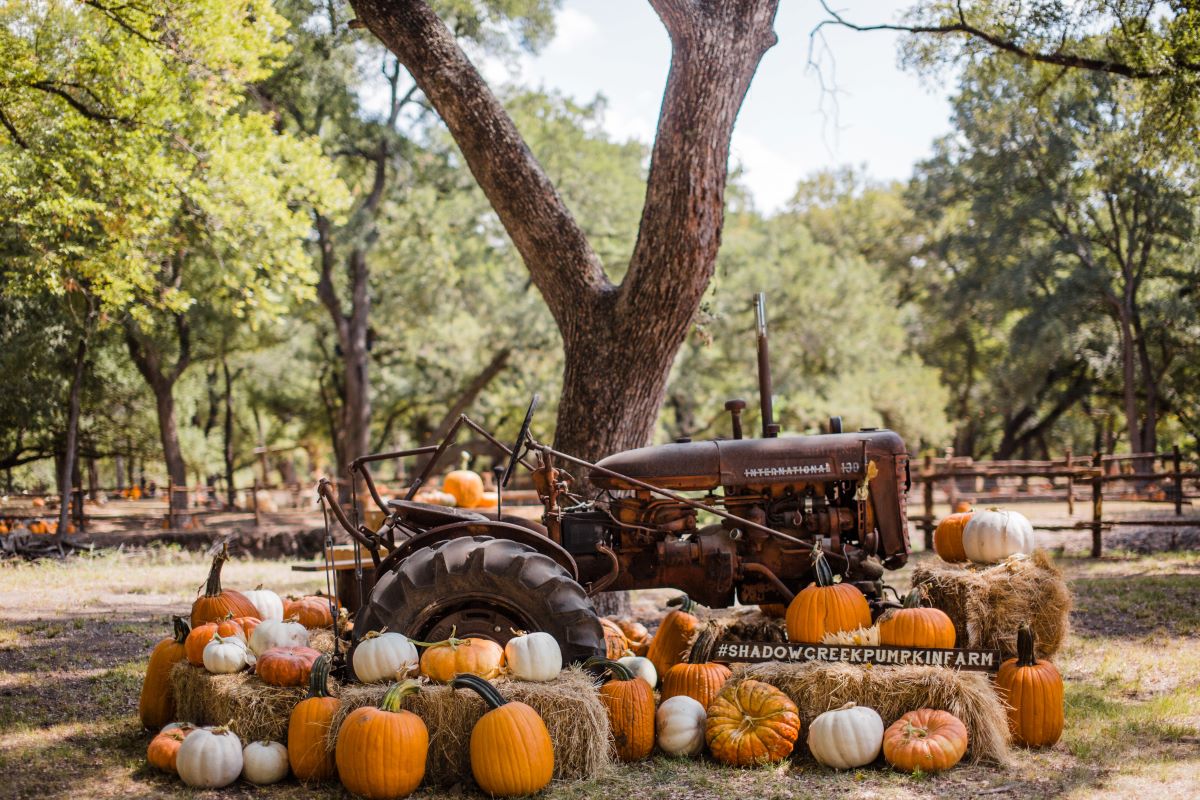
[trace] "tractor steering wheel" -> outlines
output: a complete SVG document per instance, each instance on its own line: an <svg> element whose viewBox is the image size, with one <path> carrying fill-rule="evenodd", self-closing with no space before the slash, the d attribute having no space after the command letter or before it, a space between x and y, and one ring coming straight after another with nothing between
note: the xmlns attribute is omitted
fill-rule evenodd
<svg viewBox="0 0 1200 800"><path fill-rule="evenodd" d="M501 488L506 487L519 461L520 455L528 436L533 414L539 401L539 396L536 392L532 397L521 427L511 452L511 456L500 483Z"/></svg>

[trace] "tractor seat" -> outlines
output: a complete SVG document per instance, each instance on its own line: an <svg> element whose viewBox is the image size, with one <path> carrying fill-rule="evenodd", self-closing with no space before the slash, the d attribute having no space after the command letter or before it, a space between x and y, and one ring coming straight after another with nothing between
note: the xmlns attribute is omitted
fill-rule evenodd
<svg viewBox="0 0 1200 800"><path fill-rule="evenodd" d="M487 521L487 517L479 513L469 510L405 500L388 500L387 504L394 514L404 521L423 527L432 527L459 522L474 522Z"/></svg>

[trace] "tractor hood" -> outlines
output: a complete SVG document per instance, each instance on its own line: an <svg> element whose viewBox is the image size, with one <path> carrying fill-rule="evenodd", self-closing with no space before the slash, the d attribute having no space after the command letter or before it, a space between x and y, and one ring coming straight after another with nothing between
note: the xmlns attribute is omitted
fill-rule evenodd
<svg viewBox="0 0 1200 800"><path fill-rule="evenodd" d="M687 442L648 447L617 453L598 462L597 466L664 489L680 491L709 491L721 486L730 487L839 480L856 480L865 477L864 463L872 457L903 455L906 451L902 438L891 430L873 429L849 433L770 438ZM638 488L627 481L593 472L588 479L599 487L612 490L628 490Z"/></svg>

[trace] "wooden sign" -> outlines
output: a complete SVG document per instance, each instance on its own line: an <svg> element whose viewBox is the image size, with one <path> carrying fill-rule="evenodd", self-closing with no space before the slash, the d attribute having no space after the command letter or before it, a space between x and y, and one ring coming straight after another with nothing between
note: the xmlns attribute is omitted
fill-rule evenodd
<svg viewBox="0 0 1200 800"><path fill-rule="evenodd" d="M974 671L997 672L1001 663L1000 651L994 650L915 648L887 646L858 646L826 644L728 641L721 641L715 647L712 661L724 663L759 663L772 661L800 663L813 661L882 666L936 666Z"/></svg>

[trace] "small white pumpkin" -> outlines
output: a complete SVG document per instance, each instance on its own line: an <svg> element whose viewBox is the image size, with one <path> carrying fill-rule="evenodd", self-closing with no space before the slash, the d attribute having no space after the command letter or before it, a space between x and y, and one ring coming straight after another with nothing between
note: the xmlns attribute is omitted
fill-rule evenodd
<svg viewBox="0 0 1200 800"><path fill-rule="evenodd" d="M700 702L689 696L680 695L664 700L655 714L657 741L659 748L668 755L675 756L695 755L701 751L705 742L706 710Z"/></svg>
<svg viewBox="0 0 1200 800"><path fill-rule="evenodd" d="M255 655L259 655L274 647L304 647L308 645L309 637L309 631L302 625L296 622L288 621L264 621L256 626L249 639L249 648Z"/></svg>
<svg viewBox="0 0 1200 800"><path fill-rule="evenodd" d="M970 561L981 564L997 563L1015 554L1031 554L1036 546L1034 529L1028 519L1018 512L994 509L975 511L963 530L963 548Z"/></svg>
<svg viewBox="0 0 1200 800"><path fill-rule="evenodd" d="M256 741L246 745L243 751L243 765L242 776L251 783L258 785L267 785L277 783L288 775L289 765L287 748L282 743L271 741Z"/></svg>
<svg viewBox="0 0 1200 800"><path fill-rule="evenodd" d="M875 710L850 702L837 709L825 712L816 717L810 725L807 742L813 757L824 766L840 769L851 769L869 764L878 757L883 743L884 727L881 717Z"/></svg>
<svg viewBox="0 0 1200 800"><path fill-rule="evenodd" d="M235 733L224 727L202 728L194 731L181 743L177 756L177 768L179 776L186 785L203 788L221 788L232 784L241 774L243 766L243 751L241 741Z"/></svg>
<svg viewBox="0 0 1200 800"><path fill-rule="evenodd" d="M399 680L419 668L419 655L415 645L403 634L392 632L379 633L370 631L356 646L352 658L352 664L355 675L361 683L372 683Z"/></svg>
<svg viewBox="0 0 1200 800"><path fill-rule="evenodd" d="M258 611L260 620L264 621L281 621L283 617L283 602L279 595L273 591L264 589L260 587L255 590L241 592L253 604Z"/></svg>
<svg viewBox="0 0 1200 800"><path fill-rule="evenodd" d="M634 676L642 679L653 688L657 685L658 677L656 669L652 661L648 658L637 656L625 656L617 659L617 662L627 667Z"/></svg>
<svg viewBox="0 0 1200 800"><path fill-rule="evenodd" d="M210 673L219 674L226 674L235 673L243 669L247 664L247 655L246 644L238 637L222 637L215 634L212 639L207 643L203 651L203 661L205 669Z"/></svg>
<svg viewBox="0 0 1200 800"><path fill-rule="evenodd" d="M543 682L555 679L562 669L562 659L561 650L557 641L551 634L543 632L535 632L516 636L509 640L504 649L507 666L512 676L521 680Z"/></svg>

